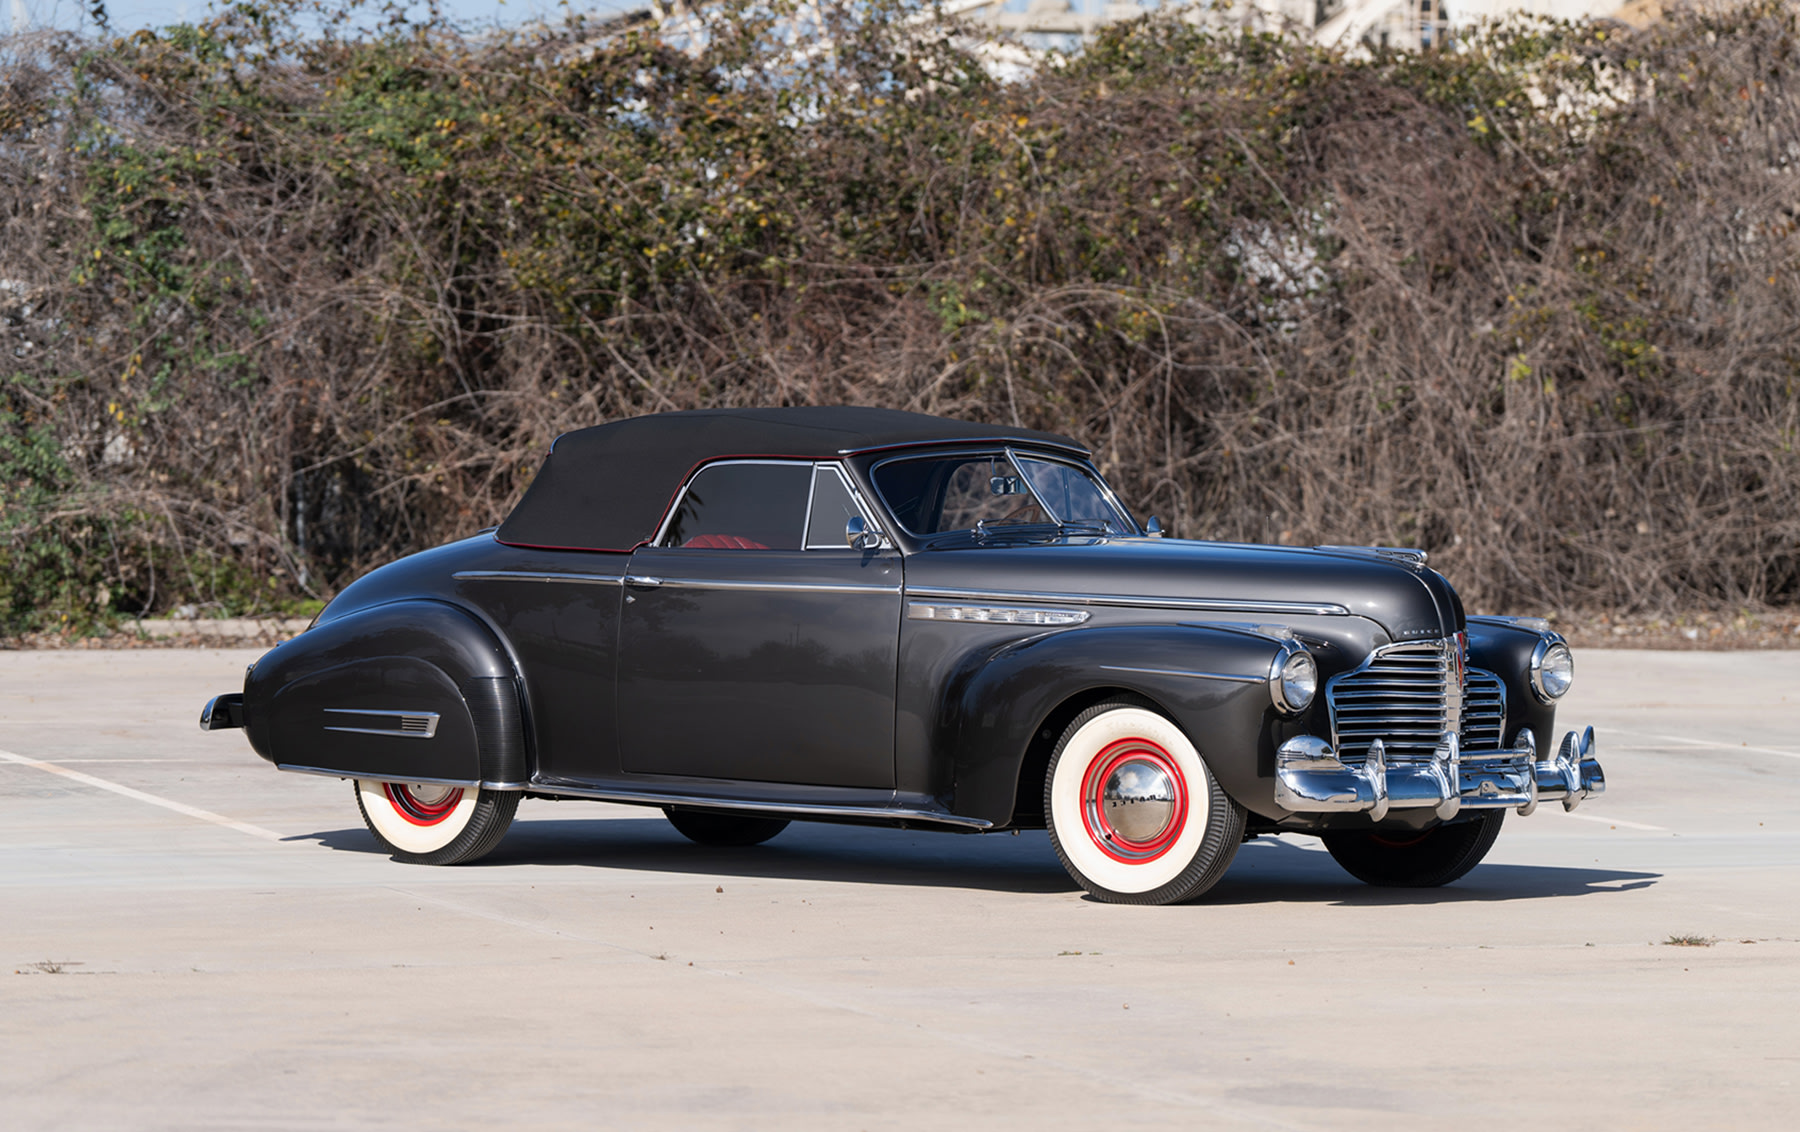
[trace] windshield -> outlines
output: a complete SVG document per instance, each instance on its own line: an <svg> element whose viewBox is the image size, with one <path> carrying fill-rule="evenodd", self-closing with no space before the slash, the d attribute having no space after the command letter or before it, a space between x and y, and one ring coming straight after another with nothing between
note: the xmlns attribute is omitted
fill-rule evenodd
<svg viewBox="0 0 1800 1132"><path fill-rule="evenodd" d="M1049 460L996 453L971 453L890 460L873 470L874 483L900 525L913 535L922 537L969 531L978 537L1037 528L1059 535L1074 527L1091 534L1132 533L1132 524L1111 503L1102 485L1083 469Z"/></svg>
<svg viewBox="0 0 1800 1132"><path fill-rule="evenodd" d="M1118 512L1098 483L1082 469L1056 462L1020 456L1017 463L1029 479L1043 505L1056 519L1069 524L1104 524L1111 532L1129 531L1129 524L1122 524Z"/></svg>

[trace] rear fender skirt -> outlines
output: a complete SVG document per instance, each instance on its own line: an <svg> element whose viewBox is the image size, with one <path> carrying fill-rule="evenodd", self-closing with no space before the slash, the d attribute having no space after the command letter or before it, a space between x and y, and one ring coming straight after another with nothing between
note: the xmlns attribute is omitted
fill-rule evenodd
<svg viewBox="0 0 1800 1132"><path fill-rule="evenodd" d="M1280 645L1253 633L1189 626L1123 626L1065 630L1014 643L994 652L971 656L948 688L937 723L937 750L951 752L955 770L953 811L1003 826L1012 820L1019 775L1034 738L1057 707L1075 696L1114 687L1143 695L1164 709L1194 742L1226 793L1253 810L1273 809L1271 718L1274 714L1267 677Z"/></svg>
<svg viewBox="0 0 1800 1132"><path fill-rule="evenodd" d="M243 713L250 742L260 755L285 769L386 780L451 782L497 789L522 789L529 779L517 679L508 656L490 630L469 613L447 603L417 599L365 608L318 626L263 656L246 677Z"/></svg>

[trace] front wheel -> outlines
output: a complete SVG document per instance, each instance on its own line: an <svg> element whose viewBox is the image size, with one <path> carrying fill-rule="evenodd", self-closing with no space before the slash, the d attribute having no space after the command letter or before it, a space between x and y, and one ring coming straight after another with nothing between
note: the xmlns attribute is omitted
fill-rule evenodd
<svg viewBox="0 0 1800 1132"><path fill-rule="evenodd" d="M416 864L445 865L464 863L483 857L496 846L512 823L521 794L513 791L493 791L442 785L359 779L355 783L357 803L366 824L379 843L399 861Z"/></svg>
<svg viewBox="0 0 1800 1132"><path fill-rule="evenodd" d="M1176 724L1145 701L1132 697L1105 701L1081 713L1065 731L1051 759L1045 787L1045 812L1053 846L1072 877L1099 900L1128 904L1170 904L1193 899L1212 887L1225 874L1242 840L1246 811L1221 790L1196 748Z"/></svg>
<svg viewBox="0 0 1800 1132"><path fill-rule="evenodd" d="M1470 871L1483 859L1498 837L1505 815L1503 810L1489 810L1464 821L1436 827L1423 833L1328 833L1320 836L1327 850L1351 875L1368 884L1385 887L1436 887L1452 882Z"/></svg>

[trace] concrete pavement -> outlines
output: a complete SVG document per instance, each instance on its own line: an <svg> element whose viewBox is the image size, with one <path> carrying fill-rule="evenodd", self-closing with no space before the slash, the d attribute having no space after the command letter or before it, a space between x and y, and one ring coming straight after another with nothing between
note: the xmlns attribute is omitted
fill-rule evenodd
<svg viewBox="0 0 1800 1132"><path fill-rule="evenodd" d="M235 733L201 735L193 723L206 696L235 687L254 650L0 653L0 1117L8 1129L531 1128L862 1129L943 1126L1365 1129L1436 1119L1470 1127L1788 1128L1800 1085L1800 653L1584 653L1563 720L1596 722L1611 792L1578 810L1511 819L1489 861L1451 888L1401 893L1356 885L1308 838L1259 839L1204 904L1164 909L1105 906L1082 898L1040 834L984 837L796 825L762 848L722 851L689 846L653 810L528 800L508 840L484 863L450 870L399 866L374 850L345 782L276 773ZM1715 939L1708 947L1669 946L1671 935Z"/></svg>

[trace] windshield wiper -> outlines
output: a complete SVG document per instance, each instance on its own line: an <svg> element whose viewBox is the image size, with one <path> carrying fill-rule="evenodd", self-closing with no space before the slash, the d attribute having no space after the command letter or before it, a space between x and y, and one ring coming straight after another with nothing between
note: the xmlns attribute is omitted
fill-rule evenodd
<svg viewBox="0 0 1800 1132"><path fill-rule="evenodd" d="M978 521L971 534L977 540L984 540L998 536L1023 536L1040 535L1052 537L1065 537L1071 535L1104 536L1115 533L1111 524L1104 520L1017 522L992 521L984 519Z"/></svg>
<svg viewBox="0 0 1800 1132"><path fill-rule="evenodd" d="M1076 534L1104 536L1117 533L1111 523L1106 520L1076 520L1059 522L1057 526L1063 535Z"/></svg>
<svg viewBox="0 0 1800 1132"><path fill-rule="evenodd" d="M977 538L985 537L998 533L1010 533L1040 531L1055 531L1060 529L1061 524L1052 520L1020 520L988 519L984 518L977 521L973 531Z"/></svg>

